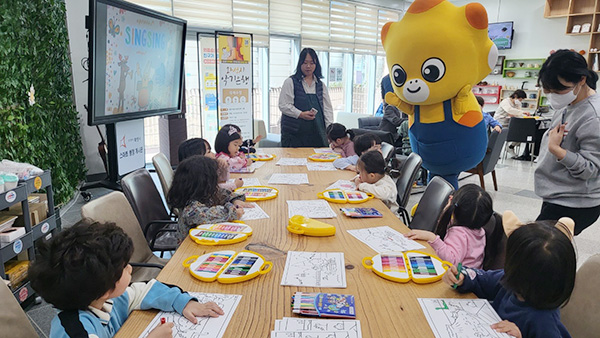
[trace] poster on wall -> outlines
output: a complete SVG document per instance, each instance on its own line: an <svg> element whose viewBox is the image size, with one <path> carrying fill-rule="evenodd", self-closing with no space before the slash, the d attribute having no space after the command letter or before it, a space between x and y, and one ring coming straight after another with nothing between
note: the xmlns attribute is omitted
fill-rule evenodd
<svg viewBox="0 0 600 338"><path fill-rule="evenodd" d="M218 125L235 124L241 128L243 139L249 139L253 137L252 86L252 34L230 33L215 32L216 39L217 69L218 73L217 76L218 98L217 102L218 110Z"/></svg>
<svg viewBox="0 0 600 338"><path fill-rule="evenodd" d="M200 66L201 76L199 77L201 85L202 101L202 134L205 139L213 141L218 131L217 114L217 99L216 68L215 41L214 35L209 37L198 35L198 40L200 48Z"/></svg>
<svg viewBox="0 0 600 338"><path fill-rule="evenodd" d="M136 119L138 120L133 120L115 123L115 131L117 143L118 157L118 173L120 177L140 168L145 167L146 162L145 159L144 119Z"/></svg>

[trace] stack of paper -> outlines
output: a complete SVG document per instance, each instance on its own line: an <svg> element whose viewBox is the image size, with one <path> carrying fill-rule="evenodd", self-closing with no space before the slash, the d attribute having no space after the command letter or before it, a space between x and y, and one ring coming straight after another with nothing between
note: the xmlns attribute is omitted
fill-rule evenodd
<svg viewBox="0 0 600 338"><path fill-rule="evenodd" d="M274 329L271 333L271 338L358 338L362 338L360 321L356 320L318 319L292 318L285 317L280 320L276 320Z"/></svg>

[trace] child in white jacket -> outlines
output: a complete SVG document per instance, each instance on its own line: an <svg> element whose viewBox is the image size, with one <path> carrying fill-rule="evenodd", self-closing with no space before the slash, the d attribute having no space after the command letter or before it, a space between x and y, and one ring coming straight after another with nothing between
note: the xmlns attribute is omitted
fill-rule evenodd
<svg viewBox="0 0 600 338"><path fill-rule="evenodd" d="M380 199L392 212L396 214L399 208L397 201L397 190L396 185L390 176L386 174L386 165L383 157L380 151L367 151L361 155L357 163L357 167L358 175L354 178L354 182L359 190L365 192L372 193L375 197Z"/></svg>

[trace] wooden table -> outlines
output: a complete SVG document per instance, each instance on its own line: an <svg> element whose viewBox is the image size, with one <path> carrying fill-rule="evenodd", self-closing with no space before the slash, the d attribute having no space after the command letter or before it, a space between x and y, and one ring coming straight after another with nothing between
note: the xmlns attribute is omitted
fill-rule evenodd
<svg viewBox="0 0 600 338"><path fill-rule="evenodd" d="M280 192L276 199L257 202L271 218L261 220L247 221L254 233L247 241L231 245L213 247L197 245L187 238L157 277L161 282L177 285L186 291L235 294L243 295L224 336L228 338L268 338L276 319L292 316L290 305L291 296L297 291L345 293L355 295L357 318L361 323L363 337L434 337L416 298L472 298L472 295L460 295L442 282L423 285L412 283L397 283L383 279L360 265L363 257L374 256L376 252L349 234L345 230L387 225L403 233L409 230L380 200L374 199L359 206L376 208L384 214L383 218L367 219L352 219L342 215L338 208L357 205L330 204L339 217L323 221L336 226L336 235L331 237L309 237L290 234L286 228L288 220L287 200L317 199L316 195L338 179L350 179L355 175L349 171L307 171L306 166L275 166L276 161L283 157L306 157L313 153L313 149L272 148L263 150L267 153L276 154L276 158L266 163L252 174L234 175L244 177L257 177L266 186L271 173L308 173L310 185L276 185ZM216 282L206 283L193 278L182 263L187 257L225 249L239 251L245 249L260 253L274 264L272 271L247 282L227 285ZM280 286L287 251L343 252L345 256L347 288L315 288ZM134 311L115 338L138 337L155 315L157 311ZM434 253L433 249L425 242L421 243L427 247L424 251Z"/></svg>

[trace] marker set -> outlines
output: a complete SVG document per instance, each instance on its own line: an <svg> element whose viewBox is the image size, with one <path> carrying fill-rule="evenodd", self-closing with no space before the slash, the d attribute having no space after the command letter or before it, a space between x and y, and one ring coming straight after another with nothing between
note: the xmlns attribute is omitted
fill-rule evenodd
<svg viewBox="0 0 600 338"><path fill-rule="evenodd" d="M341 155L337 153L316 153L309 156L308 159L312 161L321 162L332 162L341 157Z"/></svg>
<svg viewBox="0 0 600 338"><path fill-rule="evenodd" d="M245 187L241 187L235 190L235 192L244 194L246 198L246 201L257 201L273 199L277 197L279 192L276 188L265 186L247 186Z"/></svg>
<svg viewBox="0 0 600 338"><path fill-rule="evenodd" d="M235 283L249 280L258 276L269 272L272 267L272 263L266 260L260 254L250 251L242 251L238 253L231 250L223 250L199 256L191 256L187 258L183 264L184 267L188 268L192 276L202 281L209 282L216 280L221 283Z"/></svg>
<svg viewBox="0 0 600 338"><path fill-rule="evenodd" d="M362 203L374 198L374 194L367 193L360 191L346 191L339 189L334 189L330 190L326 190L316 195L319 197L333 203Z"/></svg>
<svg viewBox="0 0 600 338"><path fill-rule="evenodd" d="M254 153L252 154L246 154L246 157L255 161L269 161L275 158L275 155L269 154L258 154Z"/></svg>
<svg viewBox="0 0 600 338"><path fill-rule="evenodd" d="M312 316L338 318L356 318L354 295L350 295L322 293L296 292L292 298L292 312L303 315Z"/></svg>
<svg viewBox="0 0 600 338"><path fill-rule="evenodd" d="M365 268L370 269L376 274L388 280L399 282L407 282L411 280L417 283L431 283L440 280L443 275L451 264L436 257L420 251L408 251L404 252L395 252L381 253L372 257L365 257L362 263Z"/></svg>
<svg viewBox="0 0 600 338"><path fill-rule="evenodd" d="M191 239L197 243L203 245L220 245L237 243L245 240L252 235L252 230L248 225L241 223L225 222L227 223L209 224L204 224L190 230L189 233Z"/></svg>

